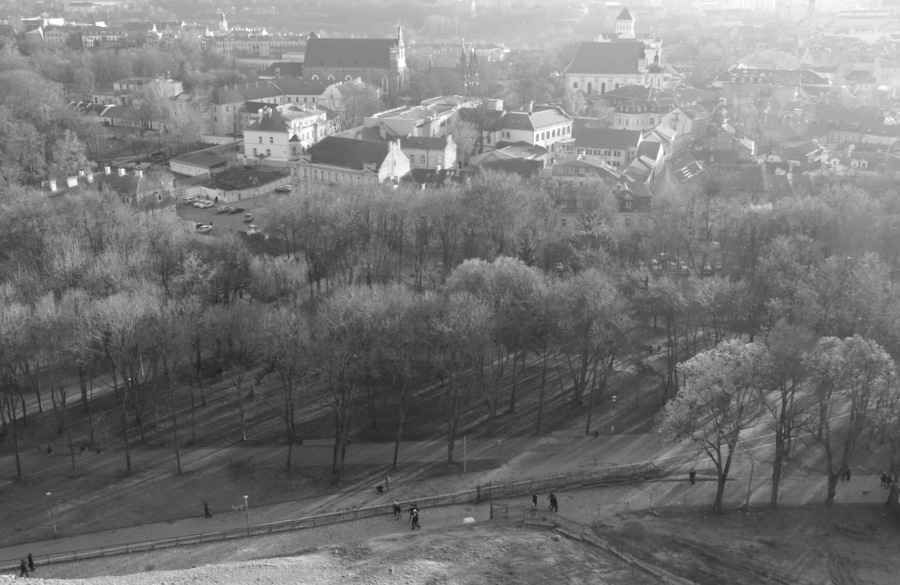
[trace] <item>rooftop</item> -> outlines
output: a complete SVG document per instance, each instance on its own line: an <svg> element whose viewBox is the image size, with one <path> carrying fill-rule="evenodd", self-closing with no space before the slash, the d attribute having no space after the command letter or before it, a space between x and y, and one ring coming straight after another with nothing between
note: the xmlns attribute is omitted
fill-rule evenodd
<svg viewBox="0 0 900 585"><path fill-rule="evenodd" d="M325 38L311 37L307 42L304 65L308 68L322 67L329 68L360 68L389 69L391 65L390 53L391 49L397 46L398 39L362 39L340 38Z"/></svg>
<svg viewBox="0 0 900 585"><path fill-rule="evenodd" d="M323 164L363 171L364 165L374 165L376 169L387 157L390 147L388 143L367 141L341 137L329 136L309 148L310 161L314 164Z"/></svg>
<svg viewBox="0 0 900 585"><path fill-rule="evenodd" d="M581 43L573 60L566 70L566 74L605 74L609 75L622 74L634 74L639 73L639 61L645 58L644 45L641 41L619 41L617 42L585 42Z"/></svg>

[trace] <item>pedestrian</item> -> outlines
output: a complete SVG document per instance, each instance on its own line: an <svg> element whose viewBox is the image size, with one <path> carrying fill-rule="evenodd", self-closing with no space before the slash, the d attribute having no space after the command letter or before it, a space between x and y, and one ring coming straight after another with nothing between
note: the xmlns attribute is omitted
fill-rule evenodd
<svg viewBox="0 0 900 585"><path fill-rule="evenodd" d="M893 479L891 475L887 475L886 480L886 485L889 490L892 487L893 483Z"/></svg>
<svg viewBox="0 0 900 585"><path fill-rule="evenodd" d="M692 468L689 473L689 480L691 484L691 485L695 485L696 475L696 470Z"/></svg>
<svg viewBox="0 0 900 585"><path fill-rule="evenodd" d="M212 515L209 508L208 504L209 503L204 501L204 514L206 519L211 519Z"/></svg>
<svg viewBox="0 0 900 585"><path fill-rule="evenodd" d="M35 567L32 553L28 553L27 556L29 571L34 571Z"/></svg>
<svg viewBox="0 0 900 585"><path fill-rule="evenodd" d="M395 520L399 520L402 514L402 509L399 503L395 500L393 503L393 513Z"/></svg>
<svg viewBox="0 0 900 585"><path fill-rule="evenodd" d="M28 577L28 568L27 559L23 557L21 560L20 565L20 577Z"/></svg>
<svg viewBox="0 0 900 585"><path fill-rule="evenodd" d="M86 452L87 448L86 444L83 441L80 446L80 454L82 455Z"/></svg>
<svg viewBox="0 0 900 585"><path fill-rule="evenodd" d="M851 478L851 471L849 466L845 472L846 481L849 482Z"/></svg>
<svg viewBox="0 0 900 585"><path fill-rule="evenodd" d="M53 455L53 451L52 444L48 444L47 449L48 457L52 457Z"/></svg>
<svg viewBox="0 0 900 585"><path fill-rule="evenodd" d="M385 478L384 487L385 485L385 489L387 492L390 488L390 479L388 475L386 475Z"/></svg>
<svg viewBox="0 0 900 585"><path fill-rule="evenodd" d="M538 496L536 492L532 494L532 510L536 510L538 503Z"/></svg>
<svg viewBox="0 0 900 585"><path fill-rule="evenodd" d="M556 512L558 512L558 503L557 499L555 495L551 493L550 498L550 507L551 511Z"/></svg>
<svg viewBox="0 0 900 585"><path fill-rule="evenodd" d="M884 472L883 471L880 477L880 486L883 487L886 485L886 477Z"/></svg>
<svg viewBox="0 0 900 585"><path fill-rule="evenodd" d="M409 518L412 519L414 515L418 513L418 508L417 504L413 503L410 505L409 512Z"/></svg>
<svg viewBox="0 0 900 585"><path fill-rule="evenodd" d="M415 509L412 516L412 521L411 530L420 529L421 529L421 527L419 523L419 513L418 509Z"/></svg>

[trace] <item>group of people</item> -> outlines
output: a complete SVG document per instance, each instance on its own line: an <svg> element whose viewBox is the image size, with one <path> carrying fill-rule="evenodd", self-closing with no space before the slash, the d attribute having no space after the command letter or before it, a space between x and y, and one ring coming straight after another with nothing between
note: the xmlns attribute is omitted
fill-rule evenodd
<svg viewBox="0 0 900 585"><path fill-rule="evenodd" d="M33 556L30 552L26 557L22 558L20 564L20 577L28 577L30 572L35 571Z"/></svg>
<svg viewBox="0 0 900 585"><path fill-rule="evenodd" d="M551 492L548 497L549 505L549 510L554 512L558 512L558 502L557 498L553 492ZM537 493L532 493L532 510L536 510L538 506L538 497Z"/></svg>
<svg viewBox="0 0 900 585"><path fill-rule="evenodd" d="M409 508L409 519L411 523L411 530L421 529L419 521L419 509L416 503L412 503ZM393 515L395 520L399 520L402 515L402 507L396 499L393 503Z"/></svg>
<svg viewBox="0 0 900 585"><path fill-rule="evenodd" d="M891 475L884 472L882 472L881 477L881 486L884 487L891 488L893 484L893 479Z"/></svg>
<svg viewBox="0 0 900 585"><path fill-rule="evenodd" d="M839 480L841 481L845 481L849 482L851 478L851 471L849 467L843 471L840 475Z"/></svg>

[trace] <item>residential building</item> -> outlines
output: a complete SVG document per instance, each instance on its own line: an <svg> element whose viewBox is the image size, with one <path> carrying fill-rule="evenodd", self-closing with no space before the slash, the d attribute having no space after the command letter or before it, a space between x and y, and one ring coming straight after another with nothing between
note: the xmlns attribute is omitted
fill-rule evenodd
<svg viewBox="0 0 900 585"><path fill-rule="evenodd" d="M146 175L142 167L138 165L130 172L125 168L106 165L102 173L95 173L88 170L79 171L75 176L51 178L42 182L41 191L50 196L74 195L87 190L111 191L117 194L126 204L144 207L156 206L170 203L174 186L174 178L168 171L156 170L150 175Z"/></svg>
<svg viewBox="0 0 900 585"><path fill-rule="evenodd" d="M606 91L602 96L602 100L613 110L611 118L612 128L632 130L646 130L654 128L660 123L663 115L675 109L677 103L674 95L659 89L646 86L633 84Z"/></svg>
<svg viewBox="0 0 900 585"><path fill-rule="evenodd" d="M585 155L598 157L615 169L624 170L636 156L643 137L641 131L606 128L599 128L593 125L593 121L586 119L576 119L573 125L571 137L561 141L557 146L557 151L559 156Z"/></svg>
<svg viewBox="0 0 900 585"><path fill-rule="evenodd" d="M419 106L409 107L400 107L377 113L364 119L365 128L377 128L382 138L390 138L404 136L431 137L441 136L447 133L450 125L463 107L472 107L476 104L471 99L458 96L444 96L425 100Z"/></svg>
<svg viewBox="0 0 900 585"><path fill-rule="evenodd" d="M397 38L379 39L323 38L312 34L307 42L304 64L304 77L314 81L341 81L359 78L366 82L380 87L387 96L396 97L408 87L408 71L402 30L398 25Z"/></svg>
<svg viewBox="0 0 900 585"><path fill-rule="evenodd" d="M501 121L498 142L504 145L523 143L541 147L551 152L555 152L557 143L571 138L573 125L571 117L561 108L557 106L532 106L522 112L507 112Z"/></svg>
<svg viewBox="0 0 900 585"><path fill-rule="evenodd" d="M438 137L419 137L413 136L400 138L400 144L403 154L409 158L411 168L443 169L456 167L457 158L456 144L450 134Z"/></svg>
<svg viewBox="0 0 900 585"><path fill-rule="evenodd" d="M306 48L306 41L302 36L288 35L250 35L233 33L222 36L210 36L203 39L201 45L217 54L228 57L259 57L281 59L284 53L302 51Z"/></svg>
<svg viewBox="0 0 900 585"><path fill-rule="evenodd" d="M206 152L200 152L198 153L193 153L170 159L170 170L175 173L192 177L199 176L209 176L227 169L229 165L229 159L219 155Z"/></svg>
<svg viewBox="0 0 900 585"><path fill-rule="evenodd" d="M290 160L295 160L314 144L333 133L333 125L328 122L324 111L300 105L287 104L279 106L266 106L260 110L257 120L244 129L244 156L249 159L263 160L270 162L287 164Z"/></svg>
<svg viewBox="0 0 900 585"><path fill-rule="evenodd" d="M402 151L399 139L386 142L377 142L348 138L329 136L308 149L307 154L299 157L299 161L291 163L291 174L299 185L308 186L319 184L375 184L391 181L396 183L410 171L410 160Z"/></svg>

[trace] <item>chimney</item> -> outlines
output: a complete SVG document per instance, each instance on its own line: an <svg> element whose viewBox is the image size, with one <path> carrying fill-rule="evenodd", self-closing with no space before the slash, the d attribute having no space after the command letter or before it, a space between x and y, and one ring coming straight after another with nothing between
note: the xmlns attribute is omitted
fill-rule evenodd
<svg viewBox="0 0 900 585"><path fill-rule="evenodd" d="M530 101L528 104L527 114L531 114L533 113L534 105L534 101Z"/></svg>
<svg viewBox="0 0 900 585"><path fill-rule="evenodd" d="M86 172L85 173L85 169L82 169L78 171L78 176L81 177L85 176Z"/></svg>
<svg viewBox="0 0 900 585"><path fill-rule="evenodd" d="M93 184L94 182L94 176L93 172L86 174L87 181L89 184Z"/></svg>
<svg viewBox="0 0 900 585"><path fill-rule="evenodd" d="M134 175L138 178L142 178L143 176L143 172L142 168L138 166L139 167L136 167L134 171Z"/></svg>
<svg viewBox="0 0 900 585"><path fill-rule="evenodd" d="M104 166L104 174L106 175L110 175L111 171L111 166L107 164L107 165Z"/></svg>
<svg viewBox="0 0 900 585"><path fill-rule="evenodd" d="M77 186L78 182L78 180L77 176L72 176L66 178L67 187L71 188Z"/></svg>
<svg viewBox="0 0 900 585"><path fill-rule="evenodd" d="M119 167L118 170L118 176L122 177L125 176L126 172L126 169L123 167Z"/></svg>
<svg viewBox="0 0 900 585"><path fill-rule="evenodd" d="M53 192L57 191L57 181L54 177L54 179L49 179L49 182L48 180L50 190Z"/></svg>

